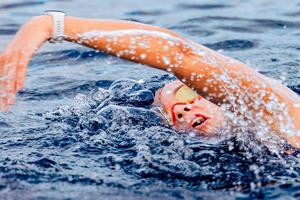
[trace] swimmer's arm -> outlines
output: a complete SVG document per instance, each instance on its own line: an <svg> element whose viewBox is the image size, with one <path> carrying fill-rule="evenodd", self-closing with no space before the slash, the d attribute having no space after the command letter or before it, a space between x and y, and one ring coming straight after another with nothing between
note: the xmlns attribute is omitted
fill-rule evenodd
<svg viewBox="0 0 300 200"><path fill-rule="evenodd" d="M0 102L2 111L6 110L8 104L13 104L15 100L15 93L24 87L25 74L30 60L36 51L48 40L49 40L52 34L52 21L51 16L37 16L30 20L24 25L21 28L14 37L0 54L0 77L8 77L9 72L13 72L12 76L7 80L0 80ZM171 35L176 35L175 33L166 29L129 21L115 20L108 20L86 19L78 18L67 16L65 19L65 33L68 37L65 39L69 41L80 43L80 38L76 35L95 30L108 31L131 29L145 29L158 31L167 33Z"/></svg>
<svg viewBox="0 0 300 200"><path fill-rule="evenodd" d="M95 20L66 17L65 22L65 28L66 40L74 42L136 62L145 64L160 69L173 72L176 76L188 85L196 90L202 95L207 97L215 103L219 103L236 101L237 105L241 104L240 100L244 101L248 108L257 111L257 118L268 121L270 117L273 121L271 125L275 130L279 130L278 118L273 118L277 113L273 113L265 107L255 105L256 100L260 98L267 102L275 95L278 99L279 103L285 103L289 109L289 113L300 131L299 115L300 111L293 108L294 102L277 91L275 87L270 84L265 77L238 61L224 56L201 45L187 40L168 30L144 24L132 22L113 20ZM38 18L41 25L43 23L46 25L36 38L36 30L32 27L35 32L30 31L30 26L26 26L20 30L16 37L7 48L13 50L13 44L26 43L24 37L29 39L28 44L34 43L34 49L29 51L28 61L32 55L32 52L50 37L51 33L51 18L48 16L43 16ZM286 87L281 85L288 94L290 91ZM22 79L22 76L18 76L17 82ZM0 58L0 63L4 60ZM24 75L25 70L21 70ZM31 36L34 35L34 40Z"/></svg>
<svg viewBox="0 0 300 200"><path fill-rule="evenodd" d="M291 91L280 83L273 84L265 77L239 61L222 55L197 43L188 40L169 30L149 25L133 22L118 20L102 20L84 19L72 17L65 17L65 28L66 40L79 43L89 47L133 61L171 72L188 85L196 90L201 94L217 104L229 103L229 109L242 111L245 107L252 111L252 115L246 117L247 113L241 113L247 118L254 118L254 120L262 120L275 131L281 133L282 119L280 118L285 109L278 109L276 105L284 104L288 110L288 114L283 117L290 117L296 129L300 131L300 109L295 107L295 103L299 103L299 98ZM300 147L298 143L300 140L300 136L293 136L283 133L283 136L294 146ZM275 108L270 107L274 98L276 99Z"/></svg>
<svg viewBox="0 0 300 200"><path fill-rule="evenodd" d="M2 111L6 110L8 104L13 104L15 100L15 93L24 87L24 79L27 67L31 58L36 51L44 42L48 40L51 35L51 25L47 18L41 17L34 17L24 25L21 28L6 47L3 52L0 53L0 75L1 79L0 82L0 102ZM7 78L9 79L2 79Z"/></svg>
<svg viewBox="0 0 300 200"><path fill-rule="evenodd" d="M207 98L217 104L228 103L228 108L242 114L247 118L251 118L254 120L262 120L276 132L282 132L282 125L287 123L279 117L292 118L292 122L296 130L300 130L300 110L294 106L299 101L299 97L280 83L275 83L239 61L222 55L201 45L188 40L181 37L171 31L156 27L133 22L105 20L89 20L69 17L71 18L66 18L66 32L68 41L77 42L86 46L136 62L145 64L160 69L172 72L181 80ZM295 136L291 137L286 134L282 135L292 144L299 147L300 136ZM277 109L280 104L287 106L288 113L284 115L284 108ZM251 114L246 112L242 113L244 108L250 110Z"/></svg>
<svg viewBox="0 0 300 200"><path fill-rule="evenodd" d="M228 108L245 117L246 119L251 120L256 124L260 124L259 130L269 127L270 131L265 131L275 133L286 139L292 146L300 148L300 99L298 95L282 84L261 74L239 61L222 55L198 44L194 44L201 50L205 52L203 56L195 55L188 56L185 65L185 70L180 70L177 76L186 79L189 86L193 87L201 94L217 104L229 103ZM192 78L191 73L201 74L204 77ZM199 60L196 62L193 60Z"/></svg>

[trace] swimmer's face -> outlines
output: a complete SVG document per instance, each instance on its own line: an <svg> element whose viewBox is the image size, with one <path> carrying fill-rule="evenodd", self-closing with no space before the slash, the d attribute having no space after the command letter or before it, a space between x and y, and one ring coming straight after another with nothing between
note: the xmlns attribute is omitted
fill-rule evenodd
<svg viewBox="0 0 300 200"><path fill-rule="evenodd" d="M177 130L189 131L193 131L199 133L204 136L214 136L223 125L225 122L224 118L224 114L221 108L209 101L199 96L199 98L193 102L183 104L179 103L174 106L171 112L173 113L173 123Z"/></svg>
<svg viewBox="0 0 300 200"><path fill-rule="evenodd" d="M179 82L175 82L168 84L158 93L156 98L159 102L163 108L168 118L170 118L170 122L176 129L180 131L184 131L195 132L208 137L213 136L217 134L219 129L225 125L225 115L223 111L220 107L197 94L192 90L186 86Z"/></svg>

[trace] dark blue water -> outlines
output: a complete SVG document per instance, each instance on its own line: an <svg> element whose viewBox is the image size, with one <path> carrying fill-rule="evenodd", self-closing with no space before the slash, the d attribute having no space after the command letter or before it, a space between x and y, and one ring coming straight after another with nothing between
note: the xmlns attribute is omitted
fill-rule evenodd
<svg viewBox="0 0 300 200"><path fill-rule="evenodd" d="M64 43L56 45L46 44L32 60L27 77L26 88L18 94L18 101L7 114L0 113L0 199L285 199L300 198L300 175L299 162L296 157L272 152L252 136L256 133L250 133L241 138L231 138L213 143L205 141L193 135L178 133L163 123L161 117L151 106L155 90L174 78L160 71L122 60L73 44ZM60 1L0 1L0 48L4 46L25 21L47 9L59 8L71 15L86 17L124 19L143 22L168 28L207 46L243 61L267 76L280 80L298 93L300 90L299 46L300 24L300 4L295 2L263 1L258 0L246 1L187 1L179 0L142 2L137 0L125 1L114 0L108 1L92 1L86 2L78 0Z"/></svg>

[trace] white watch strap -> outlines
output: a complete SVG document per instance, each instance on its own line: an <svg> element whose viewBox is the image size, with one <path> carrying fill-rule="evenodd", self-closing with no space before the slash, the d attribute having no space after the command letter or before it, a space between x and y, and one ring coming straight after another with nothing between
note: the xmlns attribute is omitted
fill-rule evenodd
<svg viewBox="0 0 300 200"><path fill-rule="evenodd" d="M58 42L62 42L64 38L64 19L66 15L65 13L61 11L49 10L50 11L45 11L45 14L51 16L52 18L52 36L49 40L49 42L54 43Z"/></svg>

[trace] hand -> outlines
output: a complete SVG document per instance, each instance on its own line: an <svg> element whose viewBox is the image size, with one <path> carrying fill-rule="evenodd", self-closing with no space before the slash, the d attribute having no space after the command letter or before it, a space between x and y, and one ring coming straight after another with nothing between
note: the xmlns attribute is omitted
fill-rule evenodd
<svg viewBox="0 0 300 200"><path fill-rule="evenodd" d="M51 32L51 24L49 16L40 16L32 19L21 28L18 32L13 40L9 43L4 52L0 54L0 105L2 111L7 111L8 105L14 104L15 100L16 93L24 87L25 76L28 65L31 58L38 48L46 41L50 38Z"/></svg>
<svg viewBox="0 0 300 200"><path fill-rule="evenodd" d="M15 99L16 93L24 87L24 84L25 74L29 61L30 58L21 50L13 50L15 51L10 51L0 54L0 102L1 110L3 111L7 111L7 106L12 104L15 103Z"/></svg>

